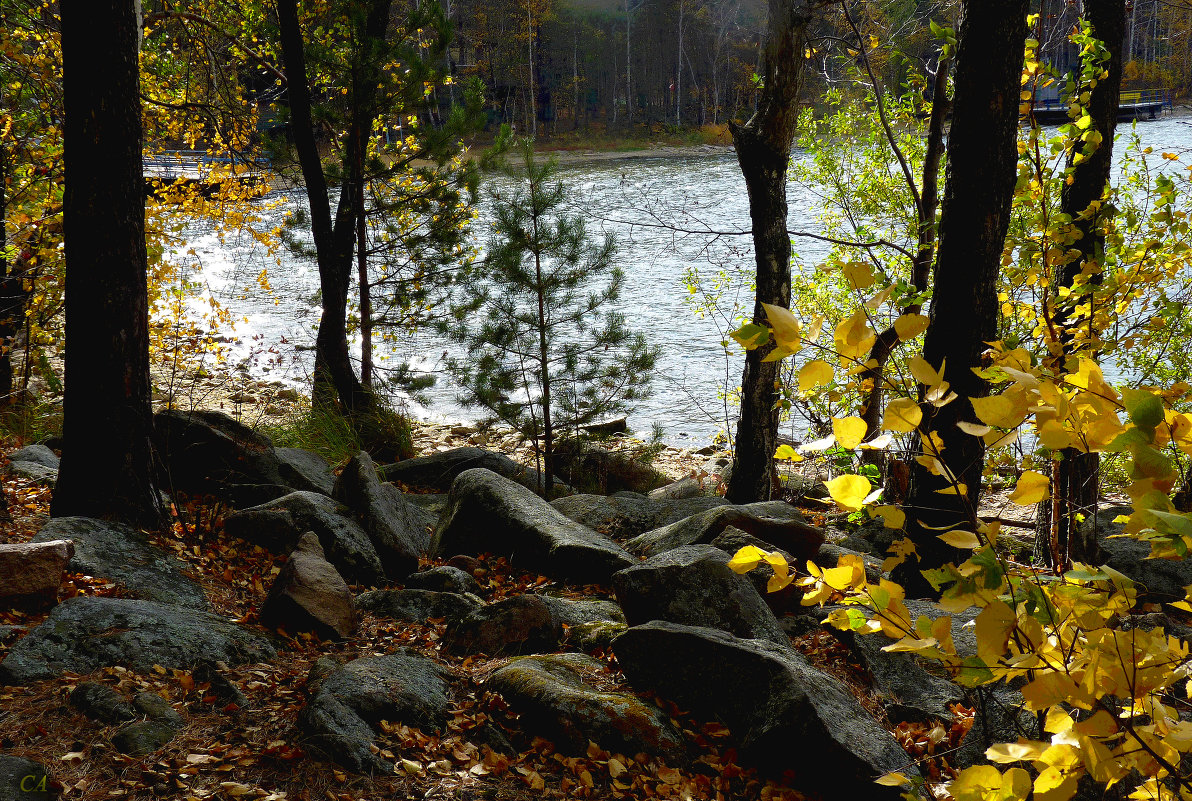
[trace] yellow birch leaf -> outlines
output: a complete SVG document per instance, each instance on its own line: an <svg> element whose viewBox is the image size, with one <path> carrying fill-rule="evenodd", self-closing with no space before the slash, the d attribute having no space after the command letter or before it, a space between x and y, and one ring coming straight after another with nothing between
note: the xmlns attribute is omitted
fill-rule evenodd
<svg viewBox="0 0 1192 801"><path fill-rule="evenodd" d="M1009 637L1016 624L1016 613L1005 603L999 600L994 600L985 607L975 620L975 633L979 657L988 664L993 664L1004 654Z"/></svg>
<svg viewBox="0 0 1192 801"><path fill-rule="evenodd" d="M906 786L912 784L912 780L900 772L895 771L884 774L873 782L883 786L893 786L891 787Z"/></svg>
<svg viewBox="0 0 1192 801"><path fill-rule="evenodd" d="M1024 418L1027 410L1025 400L1017 394L1012 395L1008 392L1001 395L997 395L980 398L970 398L976 416L983 422L989 425L1004 428L1013 428L1020 424Z"/></svg>
<svg viewBox="0 0 1192 801"><path fill-rule="evenodd" d="M989 433L994 429L987 425L973 423L966 421L958 421L957 426L960 430L973 436L982 437Z"/></svg>
<svg viewBox="0 0 1192 801"><path fill-rule="evenodd" d="M985 751L985 755L991 762L1000 763L1006 763L1038 759L1051 744L1046 742L1026 740L1021 738L1015 743L999 743L990 747Z"/></svg>
<svg viewBox="0 0 1192 801"><path fill-rule="evenodd" d="M852 316L838 324L834 332L834 337L836 350L843 360L852 361L861 360L875 341L876 335L870 326L864 309L858 309Z"/></svg>
<svg viewBox="0 0 1192 801"><path fill-rule="evenodd" d="M734 572L741 573L746 573L756 567L759 563L765 559L768 554L767 552L755 546L747 545L738 550L728 563L728 565Z"/></svg>
<svg viewBox="0 0 1192 801"><path fill-rule="evenodd" d="M801 344L801 325L788 308L780 306L762 303L775 340L779 347L793 351L798 350Z"/></svg>
<svg viewBox="0 0 1192 801"><path fill-rule="evenodd" d="M943 370L937 371L924 359L920 355L916 355L911 360L908 366L913 377L920 383L929 386L935 386L941 382Z"/></svg>
<svg viewBox="0 0 1192 801"><path fill-rule="evenodd" d="M825 483L831 498L838 506L849 511L856 511L860 509L872 488L870 481L863 476L850 474L840 476Z"/></svg>
<svg viewBox="0 0 1192 801"><path fill-rule="evenodd" d="M1049 766L1040 772L1034 783L1034 801L1067 801L1075 795L1078 787L1078 782L1075 776L1065 776L1057 767Z"/></svg>
<svg viewBox="0 0 1192 801"><path fill-rule="evenodd" d="M936 536L941 540L951 546L958 548L972 549L980 547L981 543L977 535L972 532L960 530L952 530Z"/></svg>
<svg viewBox="0 0 1192 801"><path fill-rule="evenodd" d="M922 420L922 411L917 402L912 398L896 398L887 405L883 417L882 430L888 430L900 433L906 433L914 430Z"/></svg>
<svg viewBox="0 0 1192 801"><path fill-rule="evenodd" d="M1053 450L1060 450L1072 444L1072 434L1064 429L1062 424L1056 420L1049 420L1036 428L1039 441L1044 447Z"/></svg>
<svg viewBox="0 0 1192 801"><path fill-rule="evenodd" d="M897 286L892 284L881 291L865 302L865 307L871 310L875 310L885 303L893 293Z"/></svg>
<svg viewBox="0 0 1192 801"><path fill-rule="evenodd" d="M849 450L855 449L861 442L866 434L867 426L865 421L861 417L852 416L843 418L833 418L832 426L836 441L842 448Z"/></svg>
<svg viewBox="0 0 1192 801"><path fill-rule="evenodd" d="M776 450L774 456L776 460L797 462L801 461L805 458L795 450L795 448L788 444L781 444Z"/></svg>
<svg viewBox="0 0 1192 801"><path fill-rule="evenodd" d="M842 266L842 272L852 289L857 290L864 290L873 284L874 280L872 269L868 264L861 262L850 262Z"/></svg>
<svg viewBox="0 0 1192 801"><path fill-rule="evenodd" d="M935 490L935 494L948 495L954 495L967 496L967 485L963 482L959 482L941 489ZM938 460L937 459L937 464L943 465Z"/></svg>
<svg viewBox="0 0 1192 801"><path fill-rule="evenodd" d="M834 379L834 371L831 365L822 360L814 360L806 363L799 371L798 379L799 391L804 393L819 386L826 385Z"/></svg>
<svg viewBox="0 0 1192 801"><path fill-rule="evenodd" d="M872 509L873 515L881 515L884 527L892 529L901 529L905 527L906 516L902 509L889 505L883 505Z"/></svg>
<svg viewBox="0 0 1192 801"><path fill-rule="evenodd" d="M1049 497L1049 478L1037 471L1027 470L1022 473L1015 489L1008 499L1018 505L1026 506L1035 504Z"/></svg>
<svg viewBox="0 0 1192 801"><path fill-rule="evenodd" d="M929 323L929 318L919 314L910 313L904 314L897 318L894 323L895 330L901 340L905 342L910 340L925 332Z"/></svg>
<svg viewBox="0 0 1192 801"><path fill-rule="evenodd" d="M907 636L882 648L886 652L918 652L937 645L935 638L916 638L911 636Z"/></svg>

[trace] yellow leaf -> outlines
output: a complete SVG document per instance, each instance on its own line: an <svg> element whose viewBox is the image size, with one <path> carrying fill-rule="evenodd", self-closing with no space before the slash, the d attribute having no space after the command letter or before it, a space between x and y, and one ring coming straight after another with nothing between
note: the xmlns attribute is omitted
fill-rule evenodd
<svg viewBox="0 0 1192 801"><path fill-rule="evenodd" d="M983 422L989 425L1004 428L1013 428L1020 424L1024 418L1027 410L1025 399L1020 393L1013 393L1008 392L1001 395L990 396L982 398L970 398L976 416Z"/></svg>
<svg viewBox="0 0 1192 801"><path fill-rule="evenodd" d="M957 427L961 430L973 436L982 437L989 433L993 430L989 426L981 424L977 424L966 421L957 421Z"/></svg>
<svg viewBox="0 0 1192 801"><path fill-rule="evenodd" d="M935 646L937 642L936 638L916 638L911 636L907 636L891 644L885 646L881 649L886 652L917 652Z"/></svg>
<svg viewBox="0 0 1192 801"><path fill-rule="evenodd" d="M872 488L871 482L863 476L850 474L840 476L825 483L831 497L840 507L849 511L856 511L860 509Z"/></svg>
<svg viewBox="0 0 1192 801"><path fill-rule="evenodd" d="M913 377L920 383L932 387L942 382L943 369L937 372L927 361L917 354L911 360L908 366Z"/></svg>
<svg viewBox="0 0 1192 801"><path fill-rule="evenodd" d="M977 535L972 532L960 530L952 530L936 536L949 545L958 548L972 549L980 547L981 543Z"/></svg>
<svg viewBox="0 0 1192 801"><path fill-rule="evenodd" d="M977 643L978 655L988 664L994 663L1004 654L1009 637L1016 624L1016 614L1008 605L999 600L994 600L985 607L975 620L975 632Z"/></svg>
<svg viewBox="0 0 1192 801"><path fill-rule="evenodd" d="M1062 424L1056 420L1049 420L1037 427L1038 441L1046 448L1053 450L1060 450L1074 443L1071 433L1064 429Z"/></svg>
<svg viewBox="0 0 1192 801"><path fill-rule="evenodd" d="M912 780L900 772L895 771L884 774L874 781L875 783L884 786L906 786L912 784Z"/></svg>
<svg viewBox="0 0 1192 801"><path fill-rule="evenodd" d="M908 341L925 332L929 323L929 318L923 315L910 313L912 314L904 314L895 320L894 324L895 330L900 340L904 341Z"/></svg>
<svg viewBox="0 0 1192 801"><path fill-rule="evenodd" d="M799 391L803 393L820 386L830 383L834 377L834 371L831 365L821 360L813 360L803 365L799 372L798 379Z"/></svg>
<svg viewBox="0 0 1192 801"><path fill-rule="evenodd" d="M906 516L904 512L898 507L887 505L872 508L872 515L881 515L883 522L883 527L893 529L904 529Z"/></svg>
<svg viewBox="0 0 1192 801"><path fill-rule="evenodd" d="M874 280L872 269L868 264L861 262L850 262L842 266L842 272L852 289L857 290L864 290L873 284Z"/></svg>
<svg viewBox="0 0 1192 801"><path fill-rule="evenodd" d="M837 443L843 448L849 450L855 449L864 438L867 428L866 422L860 417L853 416L844 418L834 418L832 422L833 431Z"/></svg>
<svg viewBox="0 0 1192 801"><path fill-rule="evenodd" d="M755 546L750 545L746 545L736 552L736 554L729 560L728 565L734 572L741 573L746 573L753 569L762 561L767 557L767 552Z"/></svg>
<svg viewBox="0 0 1192 801"><path fill-rule="evenodd" d="M865 307L871 310L875 310L885 303L893 293L897 286L892 284L881 291L865 302Z"/></svg>
<svg viewBox="0 0 1192 801"><path fill-rule="evenodd" d="M1076 776L1065 776L1056 768L1044 768L1035 779L1035 801L1066 801L1076 794Z"/></svg>
<svg viewBox="0 0 1192 801"><path fill-rule="evenodd" d="M912 398L896 398L887 405L883 417L882 430L888 430L900 433L906 433L914 430L922 420L922 411L917 402Z"/></svg>
<svg viewBox="0 0 1192 801"><path fill-rule="evenodd" d="M798 350L801 344L801 325L788 308L780 306L762 303L776 343L779 347L792 351Z"/></svg>
<svg viewBox="0 0 1192 801"><path fill-rule="evenodd" d="M963 482L957 482L959 483L951 484L944 488L935 490L935 494L950 495L954 495L967 496L967 485Z"/></svg>
<svg viewBox="0 0 1192 801"><path fill-rule="evenodd" d="M1022 692L1026 708L1033 712L1047 709L1069 701L1082 694L1074 681L1063 673L1052 672L1043 674L1023 687Z"/></svg>
<svg viewBox="0 0 1192 801"><path fill-rule="evenodd" d="M985 751L985 755L991 762L1000 763L1006 763L1038 759L1051 744L1046 742L1025 740L1020 738L1017 743L999 743L990 747Z"/></svg>
<svg viewBox="0 0 1192 801"><path fill-rule="evenodd" d="M1049 477L1032 470L1028 470L1023 472L1014 491L1008 499L1015 504L1025 506L1037 503L1049 497Z"/></svg>
<svg viewBox="0 0 1192 801"><path fill-rule="evenodd" d="M869 325L864 309L858 309L853 315L839 324L834 331L835 346L837 352L843 360L857 361L862 360L876 339L876 334Z"/></svg>
<svg viewBox="0 0 1192 801"><path fill-rule="evenodd" d="M795 448L788 444L782 444L775 450L774 459L779 460L797 462L801 461L805 458L795 450Z"/></svg>

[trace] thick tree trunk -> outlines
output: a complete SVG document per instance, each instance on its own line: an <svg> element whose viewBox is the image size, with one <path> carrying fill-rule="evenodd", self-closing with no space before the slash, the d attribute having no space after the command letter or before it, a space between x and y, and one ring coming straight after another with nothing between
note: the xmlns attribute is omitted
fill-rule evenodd
<svg viewBox="0 0 1192 801"><path fill-rule="evenodd" d="M1093 88L1088 108L1094 127L1102 136L1101 144L1089 158L1074 167L1071 183L1063 186L1061 212L1071 216L1080 235L1073 245L1081 255L1064 266L1057 277L1059 286L1072 287L1084 263L1100 260L1104 241L1098 230L1111 210L1105 208L1088 218L1076 219L1093 203L1100 200L1109 184L1122 74L1122 52L1125 29L1125 0L1085 0L1084 12L1093 29L1093 35L1104 42L1109 52L1108 76ZM1058 516L1050 522L1055 532L1056 553L1051 555L1056 567L1061 569L1073 560L1091 564L1099 564L1100 549L1091 527L1083 528L1076 515L1093 518L1099 495L1099 455L1068 448L1063 450L1053 489L1059 503ZM1062 328L1069 316L1067 308L1056 313L1056 324ZM1064 337L1064 356L1072 355L1070 334Z"/></svg>
<svg viewBox="0 0 1192 801"><path fill-rule="evenodd" d="M789 307L791 294L790 267L791 246L787 228L786 174L797 126L799 90L801 86L807 28L812 19L812 3L807 0L770 0L768 29L764 57L764 84L757 113L743 126L731 125L735 149L748 191L756 266L756 291L753 323L768 325L762 303ZM772 349L772 344L748 352L742 379L740 420L737 428L732 471L726 497L736 504L769 499L772 491L772 458L775 450L780 413L776 407L778 364L762 360Z"/></svg>
<svg viewBox="0 0 1192 801"><path fill-rule="evenodd" d="M347 307L357 220L363 209L358 208L359 187L363 179L359 132L370 131L375 112L376 65L371 63L368 53L362 53L352 75L353 118L343 160L348 173L343 182L333 223L327 182L316 143L302 32L297 12L297 0L278 0L277 9L283 60L285 64L294 143L307 191L313 236L320 275L322 313L316 343L313 400L316 405L325 405L336 399L350 416L375 412L375 401L357 377L351 362L347 332ZM382 39L388 24L391 0L374 0L368 5L362 48Z"/></svg>
<svg viewBox="0 0 1192 801"><path fill-rule="evenodd" d="M948 145L946 175L930 316L923 356L937 371L946 362L945 375L958 399L940 408L924 403L921 431L938 433L945 446L938 456L953 476L935 476L915 461L906 505L907 529L919 552L897 568L893 577L912 595L929 595L934 591L918 571L954 560L960 554L937 539L940 527L975 526L985 448L983 440L959 430L958 421L976 421L969 398L986 396L989 384L970 369L980 365L987 341L995 340L998 310L997 279L1010 213L1017 163L1016 139L1021 73L1026 34L1027 0L967 0L963 4L954 86L953 116ZM964 484L965 494L940 494L955 483Z"/></svg>
<svg viewBox="0 0 1192 801"><path fill-rule="evenodd" d="M63 458L52 506L53 516L77 515L113 519L153 529L164 525L165 515L156 485L152 450L148 334L147 258L145 241L138 56L139 18L133 0L110 3L64 0L61 11L65 119L64 126L65 191L64 226L66 269L66 339Z"/></svg>

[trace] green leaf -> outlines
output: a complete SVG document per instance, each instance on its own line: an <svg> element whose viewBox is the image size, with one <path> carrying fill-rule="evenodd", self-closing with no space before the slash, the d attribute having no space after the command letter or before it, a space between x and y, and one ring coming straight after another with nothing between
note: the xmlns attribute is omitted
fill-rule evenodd
<svg viewBox="0 0 1192 801"><path fill-rule="evenodd" d="M731 338L737 342L747 350L752 350L762 346L768 342L770 338L770 332L768 328L752 323L747 323L737 330L730 333Z"/></svg>
<svg viewBox="0 0 1192 801"><path fill-rule="evenodd" d="M1157 396L1145 390L1123 389L1123 402L1130 419L1137 427L1150 430L1155 429L1164 419L1162 400Z"/></svg>

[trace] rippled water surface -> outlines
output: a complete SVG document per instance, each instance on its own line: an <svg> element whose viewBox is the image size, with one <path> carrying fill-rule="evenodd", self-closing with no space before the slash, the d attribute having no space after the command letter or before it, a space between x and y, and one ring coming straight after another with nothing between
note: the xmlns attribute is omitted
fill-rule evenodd
<svg viewBox="0 0 1192 801"><path fill-rule="evenodd" d="M707 443L725 424L725 392L740 383L741 357L726 358L722 344L728 322L713 315L698 316L684 276L694 268L707 280L723 271L730 279L721 301L751 308L751 287L746 280L753 267L751 239L738 233L749 229L748 202L735 157L727 150L711 150L697 157L642 158L562 166L558 177L569 187L572 204L590 214L590 231L615 233L622 243L617 259L627 278L619 305L631 327L641 331L662 350L654 394L630 416L630 427L644 433L658 422L671 443L697 445ZM258 357L253 369L259 374L305 382L317 323L318 274L313 262L285 254L280 268L261 250L233 237L222 242L208 231L191 231L188 244L199 255L209 290L241 319L236 329L239 355L276 348L282 356L280 365ZM388 355L388 346L377 346L394 360L409 360L422 371L437 372L450 345L425 332L403 340ZM1144 143L1158 150L1192 147L1192 122L1166 119L1137 125ZM449 378L440 376L426 407L412 405L415 415L446 420L469 420L475 413L457 406ZM789 228L814 232L817 211L807 190L791 184ZM797 261L813 265L826 254L826 245L811 239L795 238ZM476 227L478 242L482 242L490 220L490 204L484 199ZM286 209L306 200L298 191L278 196L286 202L270 215L279 220ZM268 267L272 294L255 288L255 276ZM657 226L666 221L697 232L688 234Z"/></svg>

